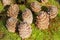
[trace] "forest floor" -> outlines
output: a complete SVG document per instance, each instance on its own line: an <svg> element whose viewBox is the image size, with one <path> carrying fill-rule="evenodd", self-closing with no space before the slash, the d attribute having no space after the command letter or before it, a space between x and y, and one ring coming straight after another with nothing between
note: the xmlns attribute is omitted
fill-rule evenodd
<svg viewBox="0 0 60 40"><path fill-rule="evenodd" d="M55 19L50 20L50 25L49 25L49 29L46 30L39 30L35 25L34 23L32 23L32 35L28 38L24 40L60 40L60 5L58 1L55 1L55 0L49 0L48 4L54 5L58 7L58 14L57 17ZM5 20L3 19L0 20L0 40L21 40L20 36L18 35L18 33L11 33L11 32L8 32L8 30L6 29L5 24L6 24ZM1 9L1 6L0 6ZM2 34L4 34L2 35ZM45 5L45 4L44 5ZM1 37L2 36L2 37Z"/></svg>

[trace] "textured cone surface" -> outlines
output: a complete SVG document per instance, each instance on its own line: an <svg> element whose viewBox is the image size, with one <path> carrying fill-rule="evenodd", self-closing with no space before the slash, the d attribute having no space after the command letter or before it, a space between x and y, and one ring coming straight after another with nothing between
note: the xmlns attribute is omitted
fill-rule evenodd
<svg viewBox="0 0 60 40"><path fill-rule="evenodd" d="M48 12L50 16L50 19L52 19L56 17L58 13L58 11L57 7L53 6L48 7L50 8L50 11Z"/></svg>
<svg viewBox="0 0 60 40"><path fill-rule="evenodd" d="M31 9L27 9L26 7L26 9L22 14L23 21L29 23L27 24L31 24L33 20L33 16L31 11L29 10Z"/></svg>
<svg viewBox="0 0 60 40"><path fill-rule="evenodd" d="M37 1L33 2L32 2L30 6L31 6L32 11L37 12L39 12L41 10L41 6L40 5Z"/></svg>
<svg viewBox="0 0 60 40"><path fill-rule="evenodd" d="M11 4L12 0L2 0L4 6L9 5Z"/></svg>
<svg viewBox="0 0 60 40"><path fill-rule="evenodd" d="M12 18L12 17L8 19L7 22L6 26L9 32L15 32L16 24L18 20L16 18Z"/></svg>
<svg viewBox="0 0 60 40"><path fill-rule="evenodd" d="M8 10L7 12L8 14L7 15L8 17L12 17L17 18L19 10L19 8L17 4L12 4Z"/></svg>
<svg viewBox="0 0 60 40"><path fill-rule="evenodd" d="M43 3L47 3L49 1L47 0L39 0Z"/></svg>
<svg viewBox="0 0 60 40"><path fill-rule="evenodd" d="M48 29L49 21L49 16L46 12L42 11L41 11L39 15L37 17L36 22L36 26L40 29L44 29L42 30L47 29Z"/></svg>
<svg viewBox="0 0 60 40"><path fill-rule="evenodd" d="M31 25L27 24L26 22L22 22L21 24L20 22L19 29L18 27L20 38L21 36L23 40L24 39L30 37L30 36L32 32Z"/></svg>

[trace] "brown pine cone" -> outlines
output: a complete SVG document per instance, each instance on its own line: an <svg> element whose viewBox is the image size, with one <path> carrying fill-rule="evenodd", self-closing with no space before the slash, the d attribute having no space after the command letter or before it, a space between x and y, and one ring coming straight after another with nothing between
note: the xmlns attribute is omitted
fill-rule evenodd
<svg viewBox="0 0 60 40"><path fill-rule="evenodd" d="M33 20L33 16L31 10L27 8L26 8L24 12L22 13L22 17L23 21L29 23L27 24L31 24Z"/></svg>
<svg viewBox="0 0 60 40"><path fill-rule="evenodd" d="M19 12L19 8L17 4L12 4L8 10L7 12L8 14L7 15L8 17L12 17L17 18L17 17L19 13L17 12Z"/></svg>
<svg viewBox="0 0 60 40"><path fill-rule="evenodd" d="M39 0L43 3L47 3L49 1L47 0Z"/></svg>
<svg viewBox="0 0 60 40"><path fill-rule="evenodd" d="M9 32L15 32L16 28L15 30L18 19L12 17L8 19L7 22L6 26Z"/></svg>
<svg viewBox="0 0 60 40"><path fill-rule="evenodd" d="M47 29L48 29L49 21L49 16L46 12L42 11L41 11L39 15L37 17L36 22L36 26L40 29L44 29L42 30Z"/></svg>
<svg viewBox="0 0 60 40"><path fill-rule="evenodd" d="M41 6L40 6L39 2L35 1L36 2L32 2L30 6L31 6L32 11L37 12L39 12L41 10Z"/></svg>
<svg viewBox="0 0 60 40"><path fill-rule="evenodd" d="M20 23L20 25L18 27L20 37L23 39L30 37L30 36L32 32L31 25L27 24L26 22L24 22Z"/></svg>
<svg viewBox="0 0 60 40"><path fill-rule="evenodd" d="M9 5L12 3L12 0L2 0L4 6Z"/></svg>
<svg viewBox="0 0 60 40"><path fill-rule="evenodd" d="M49 12L48 12L50 16L50 19L52 19L56 17L58 13L58 10L56 6L49 6Z"/></svg>

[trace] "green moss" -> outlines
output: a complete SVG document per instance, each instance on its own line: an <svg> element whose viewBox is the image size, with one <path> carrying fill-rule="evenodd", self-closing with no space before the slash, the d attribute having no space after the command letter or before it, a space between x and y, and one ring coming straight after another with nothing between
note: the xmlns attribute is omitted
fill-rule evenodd
<svg viewBox="0 0 60 40"><path fill-rule="evenodd" d="M20 5L19 7L22 12L25 11L26 7L25 5Z"/></svg>
<svg viewBox="0 0 60 40"><path fill-rule="evenodd" d="M54 0L49 0L49 2L48 3L52 5L54 5L58 7L58 14L56 18L51 20L50 21L50 28L46 30L40 30L36 27L34 23L32 25L32 35L28 38L25 40L60 40L60 4L57 4L59 3ZM21 40L21 39L17 33L12 33L8 32L8 31L5 26L4 24L5 24L4 20L0 20L0 32L1 30L4 34L4 37L1 39L0 40ZM23 11L24 11L26 7L24 6L26 5L20 5L20 10ZM0 6L0 11L4 8L2 7L4 6ZM34 0L30 0L32 1ZM30 1L29 0L29 2L30 2ZM0 4L1 5L1 2Z"/></svg>

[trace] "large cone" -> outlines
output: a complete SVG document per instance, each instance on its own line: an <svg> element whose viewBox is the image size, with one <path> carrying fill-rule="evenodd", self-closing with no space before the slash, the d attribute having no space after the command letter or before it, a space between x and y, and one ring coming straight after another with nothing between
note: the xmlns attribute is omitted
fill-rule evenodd
<svg viewBox="0 0 60 40"><path fill-rule="evenodd" d="M21 24L20 22L19 29L18 27L20 38L21 36L23 40L24 39L30 37L32 32L31 25L27 24L26 22L22 22Z"/></svg>
<svg viewBox="0 0 60 40"><path fill-rule="evenodd" d="M44 29L42 30L47 29L48 29L49 21L49 16L46 12L42 11L41 11L39 15L37 17L36 22L36 26L40 29Z"/></svg>

